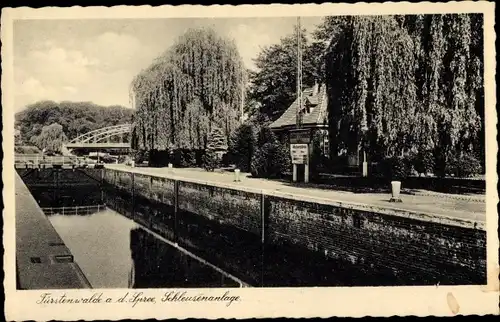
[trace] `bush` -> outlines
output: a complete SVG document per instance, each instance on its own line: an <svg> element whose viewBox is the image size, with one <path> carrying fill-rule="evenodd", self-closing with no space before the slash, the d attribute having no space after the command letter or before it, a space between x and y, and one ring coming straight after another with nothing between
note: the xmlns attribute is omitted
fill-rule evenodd
<svg viewBox="0 0 500 322"><path fill-rule="evenodd" d="M431 172L433 172L435 168L435 164L434 157L432 151L431 151L422 150L417 153L413 154L411 157L411 164L417 173L421 174L425 174Z"/></svg>
<svg viewBox="0 0 500 322"><path fill-rule="evenodd" d="M182 167L195 167L196 165L196 155L195 151L187 150L179 150L179 165Z"/></svg>
<svg viewBox="0 0 500 322"><path fill-rule="evenodd" d="M256 133L256 129L254 125L250 123L246 123L238 127L231 139L231 146L230 151L231 159L235 164L237 168L244 172L250 171L251 162L254 151L258 150L256 145L257 143Z"/></svg>
<svg viewBox="0 0 500 322"><path fill-rule="evenodd" d="M471 153L460 153L449 156L448 161L446 165L446 175L452 175L456 177L470 177L481 173L482 171L481 163L476 156Z"/></svg>
<svg viewBox="0 0 500 322"><path fill-rule="evenodd" d="M219 164L217 156L214 150L212 149L207 149L204 154L203 157L203 168L208 171L213 171L220 166L219 165Z"/></svg>
<svg viewBox="0 0 500 322"><path fill-rule="evenodd" d="M132 152L132 159L134 160L135 164L139 164L145 162L149 162L149 152L144 150L134 150L136 151Z"/></svg>
<svg viewBox="0 0 500 322"><path fill-rule="evenodd" d="M277 178L283 177L282 176L290 166L291 162L289 154L286 146L281 144L277 140L274 142L267 142L257 151L252 159L251 166L251 173L254 177Z"/></svg>
<svg viewBox="0 0 500 322"><path fill-rule="evenodd" d="M15 153L22 154L39 154L42 152L35 146L15 146Z"/></svg>
<svg viewBox="0 0 500 322"><path fill-rule="evenodd" d="M395 157L388 157L382 160L378 164L378 168L379 166L378 172L385 178L392 180L402 180L406 178L411 175L412 166L411 165L411 161L408 157L400 156Z"/></svg>

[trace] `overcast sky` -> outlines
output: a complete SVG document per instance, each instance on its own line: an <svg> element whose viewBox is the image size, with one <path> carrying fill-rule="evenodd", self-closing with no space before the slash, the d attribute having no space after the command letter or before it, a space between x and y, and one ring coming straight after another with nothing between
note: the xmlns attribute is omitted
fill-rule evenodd
<svg viewBox="0 0 500 322"><path fill-rule="evenodd" d="M16 111L22 110L26 105L43 99L58 101L91 101L97 104L109 106L117 104L129 107L129 86L133 78L155 58L171 46L176 39L189 27L211 26L220 34L233 38L248 69L254 67L253 61L262 47L279 42L280 38L291 33L296 22L294 16L284 18L243 18L156 19L58 20L17 20L14 25L14 57L15 103ZM302 19L303 27L310 31L321 22L321 18L306 17Z"/></svg>

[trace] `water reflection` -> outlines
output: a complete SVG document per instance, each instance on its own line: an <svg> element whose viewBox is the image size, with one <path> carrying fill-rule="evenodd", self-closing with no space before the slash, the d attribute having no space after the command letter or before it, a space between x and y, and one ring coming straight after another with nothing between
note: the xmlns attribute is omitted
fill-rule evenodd
<svg viewBox="0 0 500 322"><path fill-rule="evenodd" d="M133 221L110 209L106 209L87 216L75 215L63 215L57 214L49 216L50 221L74 255L76 261L94 288L152 288L175 287L240 287L239 283L192 257L182 252L173 246L153 235Z"/></svg>

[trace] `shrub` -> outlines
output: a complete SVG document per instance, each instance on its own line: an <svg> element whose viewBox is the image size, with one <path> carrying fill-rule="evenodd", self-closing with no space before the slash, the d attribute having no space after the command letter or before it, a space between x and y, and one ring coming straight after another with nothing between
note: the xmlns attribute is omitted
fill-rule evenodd
<svg viewBox="0 0 500 322"><path fill-rule="evenodd" d="M457 153L449 156L448 161L446 165L446 171L445 171L447 175L453 175L456 177L470 177L481 173L482 171L481 163L476 156L471 153Z"/></svg>
<svg viewBox="0 0 500 322"><path fill-rule="evenodd" d="M42 152L35 146L15 146L15 153L24 154L38 154Z"/></svg>
<svg viewBox="0 0 500 322"><path fill-rule="evenodd" d="M277 178L282 177L285 172L291 167L291 158L287 144L283 144L278 141L273 133L270 133L265 129L259 133L261 139L267 137L263 134L267 133L268 142L265 142L255 153L251 162L251 174L256 177Z"/></svg>
<svg viewBox="0 0 500 322"><path fill-rule="evenodd" d="M132 158L136 164L139 164L147 161L148 163L149 161L149 152L144 150L134 150L136 151L132 152Z"/></svg>
<svg viewBox="0 0 500 322"><path fill-rule="evenodd" d="M196 165L196 155L195 151L187 150L180 150L179 160L180 166L185 167L195 167Z"/></svg>
<svg viewBox="0 0 500 322"><path fill-rule="evenodd" d="M231 139L230 155L232 160L238 168L242 171L246 172L250 171L250 167L252 158L254 151L258 150L257 147L256 129L254 125L250 123L246 123L238 127Z"/></svg>
<svg viewBox="0 0 500 322"><path fill-rule="evenodd" d="M378 172L385 178L392 180L402 180L410 176L412 168L411 164L411 160L407 157L403 156L398 156L394 157L387 157L382 160L378 164L378 168L379 166Z"/></svg>
<svg viewBox="0 0 500 322"><path fill-rule="evenodd" d="M214 150L212 149L207 149L204 154L203 157L203 166L205 170L210 171L214 171L219 166L217 156Z"/></svg>
<svg viewBox="0 0 500 322"><path fill-rule="evenodd" d="M433 172L435 168L435 164L434 157L432 151L421 150L411 156L411 164L417 173L422 174Z"/></svg>

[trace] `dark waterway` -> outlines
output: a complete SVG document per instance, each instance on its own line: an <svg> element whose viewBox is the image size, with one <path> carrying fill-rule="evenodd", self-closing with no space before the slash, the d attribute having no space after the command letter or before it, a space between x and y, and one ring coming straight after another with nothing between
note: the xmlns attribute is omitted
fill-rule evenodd
<svg viewBox="0 0 500 322"><path fill-rule="evenodd" d="M53 215L49 216L50 221L72 252L77 262L91 284L95 288L124 288L211 287L240 287L239 283L183 252L152 234L133 221L110 209L106 209L89 215Z"/></svg>
<svg viewBox="0 0 500 322"><path fill-rule="evenodd" d="M248 286L247 284L201 258L188 252L161 236L151 231L139 223L123 215L109 207L101 208L98 212L94 205L104 205L106 200L114 200L115 193L114 189L105 189L96 182L84 185L57 187L50 183L27 185L31 192L42 208L58 207L60 210L53 209L53 214L48 215L49 220L74 256L75 260L86 276L93 288L132 288L235 287ZM64 215L61 208L65 207ZM73 207L80 207L75 211Z"/></svg>

